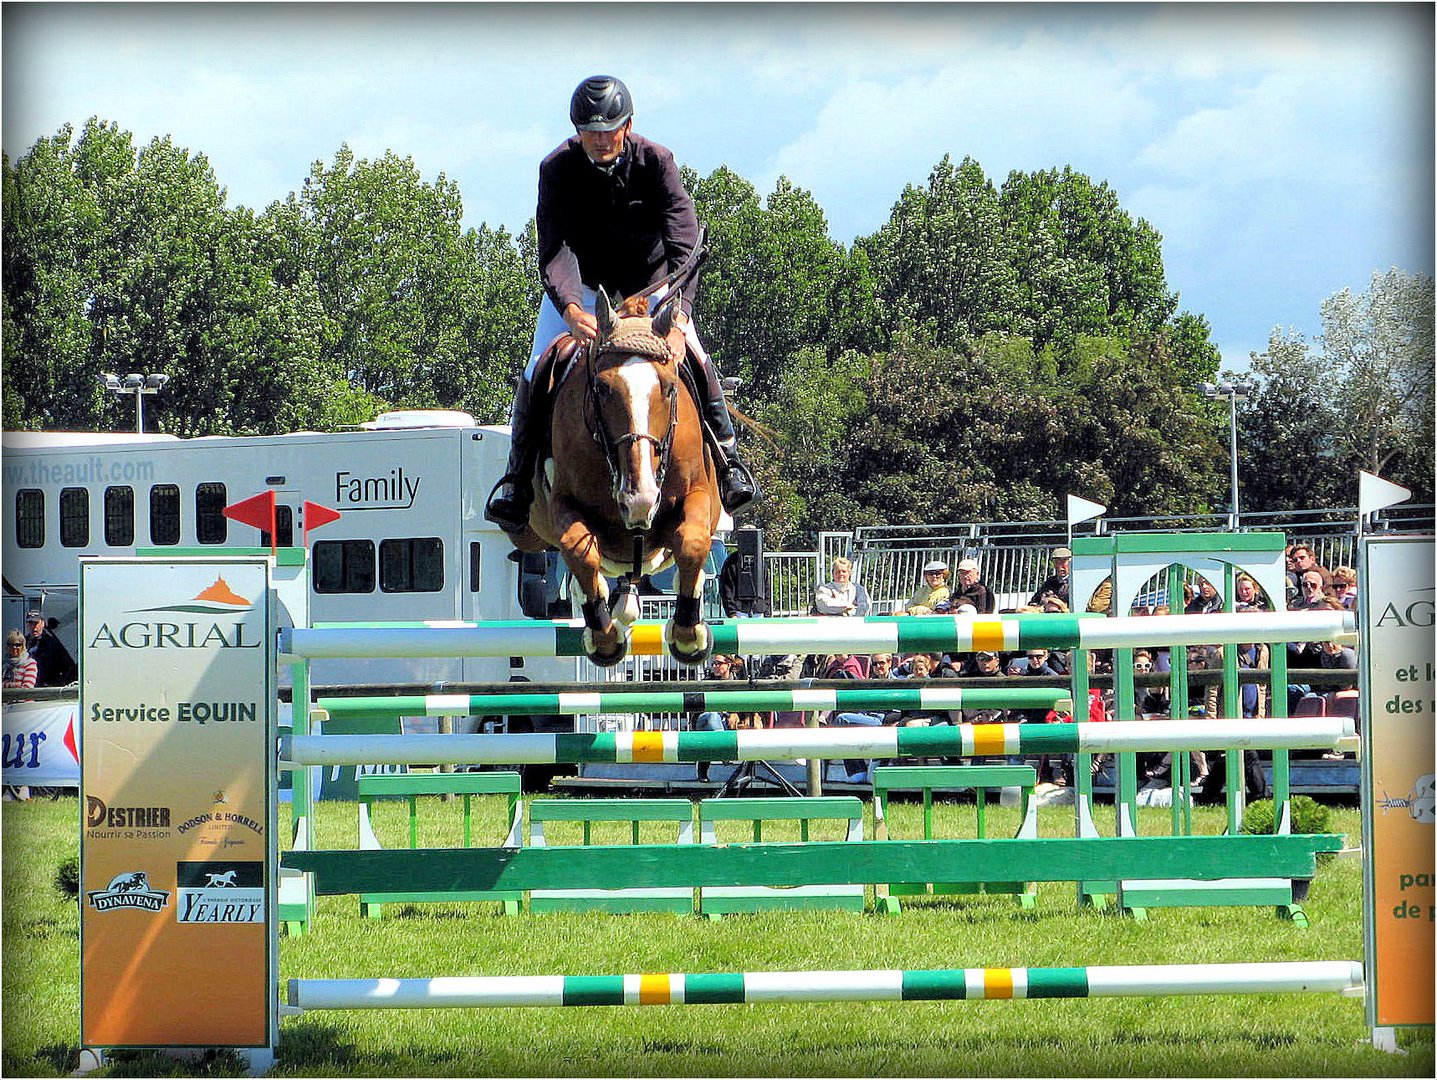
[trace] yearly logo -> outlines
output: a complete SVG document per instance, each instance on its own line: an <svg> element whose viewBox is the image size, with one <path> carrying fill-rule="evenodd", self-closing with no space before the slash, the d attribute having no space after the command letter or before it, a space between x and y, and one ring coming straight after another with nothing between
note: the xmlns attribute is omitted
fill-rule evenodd
<svg viewBox="0 0 1437 1080"><path fill-rule="evenodd" d="M223 578L219 578L191 599L166 605L130 610L141 615L168 613L211 617L166 621L155 619L139 619L112 627L107 623L100 626L90 643L90 648L160 649L259 648L262 642L246 640L244 618L254 607L252 601L234 592ZM220 618L227 615L240 616L233 621L222 622Z"/></svg>
<svg viewBox="0 0 1437 1080"><path fill-rule="evenodd" d="M116 875L105 889L87 892L90 905L98 912L108 912L120 909L137 909L154 912L162 911L169 901L169 891L154 889L150 885L146 871L132 871Z"/></svg>
<svg viewBox="0 0 1437 1080"><path fill-rule="evenodd" d="M176 921L182 923L259 923L265 920L264 870L262 861L208 861L204 862L181 862L177 864L177 890Z"/></svg>

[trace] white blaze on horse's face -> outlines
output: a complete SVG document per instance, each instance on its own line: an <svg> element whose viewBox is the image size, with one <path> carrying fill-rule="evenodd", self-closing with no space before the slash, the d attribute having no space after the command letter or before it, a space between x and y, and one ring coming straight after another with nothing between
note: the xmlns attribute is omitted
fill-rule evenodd
<svg viewBox="0 0 1437 1080"><path fill-rule="evenodd" d="M631 529L648 529L658 509L660 493L657 482L655 444L648 440L630 440L620 463L621 475L618 502L626 526ZM667 415L657 419L655 414L666 408L664 390L655 365L644 358L632 358L614 369L625 389L629 412L630 432L652 434L661 439L668 425Z"/></svg>

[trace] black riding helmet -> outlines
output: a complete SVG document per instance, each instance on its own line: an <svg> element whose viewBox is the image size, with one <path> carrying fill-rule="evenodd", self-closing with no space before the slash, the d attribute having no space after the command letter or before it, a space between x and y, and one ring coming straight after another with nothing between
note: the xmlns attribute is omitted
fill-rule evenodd
<svg viewBox="0 0 1437 1080"><path fill-rule="evenodd" d="M571 99L570 119L577 130L608 132L621 127L633 114L632 98L627 88L621 80L611 76L595 76L587 79L576 88Z"/></svg>

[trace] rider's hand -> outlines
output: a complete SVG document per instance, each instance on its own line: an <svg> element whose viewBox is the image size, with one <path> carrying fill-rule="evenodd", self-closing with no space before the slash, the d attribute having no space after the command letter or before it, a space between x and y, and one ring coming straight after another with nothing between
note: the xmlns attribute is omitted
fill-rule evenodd
<svg viewBox="0 0 1437 1080"><path fill-rule="evenodd" d="M563 311L562 316L572 336L583 344L593 340L597 337L598 328L596 317L583 309L579 304L570 303Z"/></svg>

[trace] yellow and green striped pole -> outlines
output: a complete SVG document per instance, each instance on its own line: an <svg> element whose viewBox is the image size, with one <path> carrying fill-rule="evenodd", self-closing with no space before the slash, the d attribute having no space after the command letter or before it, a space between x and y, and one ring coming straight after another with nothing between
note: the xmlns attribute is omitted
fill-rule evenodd
<svg viewBox="0 0 1437 1080"><path fill-rule="evenodd" d="M1286 962L1066 967L1011 967L921 970L824 971L692 974L650 973L598 976L486 976L441 978L297 979L288 982L288 1005L303 1010L721 1004L784 1002L987 1000L1322 992L1353 993L1363 986L1363 964L1355 961Z"/></svg>

